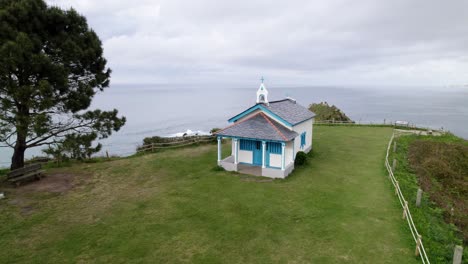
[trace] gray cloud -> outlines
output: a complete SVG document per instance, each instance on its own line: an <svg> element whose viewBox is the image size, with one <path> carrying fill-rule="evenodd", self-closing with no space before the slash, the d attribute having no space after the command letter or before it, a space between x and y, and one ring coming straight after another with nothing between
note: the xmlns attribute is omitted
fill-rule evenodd
<svg viewBox="0 0 468 264"><path fill-rule="evenodd" d="M173 0L169 1L52 0L48 3L67 8L71 6L87 17L90 24L102 38L109 65L113 70L113 83L171 83L218 84L223 83L248 84L262 75L276 85L364 84L441 85L468 83L468 15L468 2L463 0L445 1L425 0L365 1L284 1L277 3L270 1L217 1L213 0L185 1Z"/></svg>

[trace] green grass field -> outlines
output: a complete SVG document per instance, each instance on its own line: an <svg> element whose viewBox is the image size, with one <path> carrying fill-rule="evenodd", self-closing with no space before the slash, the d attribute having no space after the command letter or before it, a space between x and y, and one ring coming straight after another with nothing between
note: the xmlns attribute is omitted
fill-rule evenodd
<svg viewBox="0 0 468 264"><path fill-rule="evenodd" d="M37 263L91 262L100 263L367 263L419 263L414 256L414 245L384 167L386 145L392 133L391 128L355 127L334 127L320 126L314 128L314 153L306 166L299 168L286 180L262 181L254 177L214 170L216 162L216 145L188 148L93 164L81 164L65 168L49 169L48 174L65 173L77 174L74 188L62 194L53 194L40 191L25 193L12 189L7 190L8 199L0 200L0 260L4 263L24 262Z"/></svg>

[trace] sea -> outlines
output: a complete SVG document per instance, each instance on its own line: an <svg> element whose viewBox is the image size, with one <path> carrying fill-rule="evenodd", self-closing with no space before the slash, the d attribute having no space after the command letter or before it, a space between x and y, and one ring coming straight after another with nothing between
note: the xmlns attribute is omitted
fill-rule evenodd
<svg viewBox="0 0 468 264"><path fill-rule="evenodd" d="M257 87L234 86L204 87L177 85L114 85L96 96L91 107L105 110L118 109L120 114L127 118L127 123L120 131L113 133L109 138L99 141L104 145L100 156L107 152L111 155L127 156L132 154L145 137L156 136L180 136L184 134L208 134L212 128L221 128L227 125L227 120L255 103ZM468 88L451 89L450 87L402 87L377 85L359 87L351 86L268 87L270 101L290 97L296 99L299 104L306 106L312 103L326 102L331 105L336 105L354 121L363 123L370 122L378 123L400 121L405 121L420 126L447 130L468 140ZM9 167L11 158L12 149L0 148L0 167ZM26 151L26 158L43 155L40 148L33 148Z"/></svg>

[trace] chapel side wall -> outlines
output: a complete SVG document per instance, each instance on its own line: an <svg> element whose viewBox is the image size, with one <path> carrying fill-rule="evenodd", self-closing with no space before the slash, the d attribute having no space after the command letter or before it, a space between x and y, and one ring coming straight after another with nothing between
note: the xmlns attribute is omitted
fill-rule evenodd
<svg viewBox="0 0 468 264"><path fill-rule="evenodd" d="M287 142L285 149L285 166L287 166L291 163L294 162L294 151L293 153L294 147L294 141L289 141L291 142Z"/></svg>
<svg viewBox="0 0 468 264"><path fill-rule="evenodd" d="M309 120L308 120L293 127L293 130L297 132L299 135L295 138L294 143L294 158L296 153L300 151L304 151L308 152L311 148L313 143L313 124L314 120L313 118ZM300 148L301 142L301 134L306 131L306 144L303 149Z"/></svg>

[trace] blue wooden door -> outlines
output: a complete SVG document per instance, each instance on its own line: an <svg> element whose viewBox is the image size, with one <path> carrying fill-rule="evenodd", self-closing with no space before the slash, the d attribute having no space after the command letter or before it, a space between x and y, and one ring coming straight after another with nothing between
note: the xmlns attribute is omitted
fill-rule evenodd
<svg viewBox="0 0 468 264"><path fill-rule="evenodd" d="M253 159L252 163L255 165L262 165L262 142L260 141L255 141L255 142L253 150Z"/></svg>

